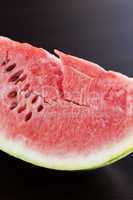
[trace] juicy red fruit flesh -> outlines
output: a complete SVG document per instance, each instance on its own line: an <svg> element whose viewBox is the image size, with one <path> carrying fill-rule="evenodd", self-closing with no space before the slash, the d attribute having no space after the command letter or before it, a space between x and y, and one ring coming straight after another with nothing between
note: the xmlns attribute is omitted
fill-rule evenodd
<svg viewBox="0 0 133 200"><path fill-rule="evenodd" d="M60 60L50 54L46 51L31 46L27 44L21 44L10 40L0 39L0 105L1 109L0 114L0 128L5 130L6 135L11 138L21 140L30 148L48 154L57 154L63 156L72 153L85 154L101 147L106 144L118 141L125 136L125 130L132 125L132 118L129 114L127 108L129 89L127 86L129 84L125 78L125 82L117 76L103 70L98 69L96 72L99 76L94 76L95 65L91 72L92 73L85 73L86 66L80 70L80 64L83 65L82 61L73 60L79 64L78 68L76 69L69 57L67 61ZM89 63L88 70L90 65Z"/></svg>

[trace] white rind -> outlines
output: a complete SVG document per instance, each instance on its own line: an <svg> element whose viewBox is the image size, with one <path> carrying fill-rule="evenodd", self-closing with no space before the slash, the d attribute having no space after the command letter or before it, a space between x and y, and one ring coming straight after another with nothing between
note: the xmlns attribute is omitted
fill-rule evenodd
<svg viewBox="0 0 133 200"><path fill-rule="evenodd" d="M105 148L100 151L94 152L93 154L86 156L80 156L76 155L70 156L66 158L61 158L54 156L43 155L32 150L27 148L22 142L9 139L7 139L3 131L0 134L0 150L1 150L7 153L23 160L30 163L43 167L59 170L80 170L91 169L101 167L111 163L132 152L133 150L133 130L127 133L127 137L120 142L121 143L114 144Z"/></svg>

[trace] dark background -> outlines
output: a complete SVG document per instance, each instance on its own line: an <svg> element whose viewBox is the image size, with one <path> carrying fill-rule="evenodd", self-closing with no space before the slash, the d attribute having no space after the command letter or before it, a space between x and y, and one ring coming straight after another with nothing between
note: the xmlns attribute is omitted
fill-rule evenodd
<svg viewBox="0 0 133 200"><path fill-rule="evenodd" d="M13 39L21 41L29 42L37 46L45 48L53 53L54 47L74 55L88 59L97 63L108 69L116 70L133 77L133 0L56 0L50 1L40 0L20 1L6 0L4 1L0 1L0 35L11 37ZM104 200L133 200L133 154L116 163L98 170L86 172L59 172L33 166L24 162L11 157L0 151L0 200L7 200L36 199L40 200L44 199L79 200L99 199Z"/></svg>

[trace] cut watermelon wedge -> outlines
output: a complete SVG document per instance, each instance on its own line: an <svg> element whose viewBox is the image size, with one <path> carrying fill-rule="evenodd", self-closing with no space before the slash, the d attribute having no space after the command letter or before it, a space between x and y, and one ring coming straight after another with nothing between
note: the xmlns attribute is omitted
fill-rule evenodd
<svg viewBox="0 0 133 200"><path fill-rule="evenodd" d="M39 166L61 170L73 170L92 169L104 166L113 162L125 156L133 151L133 79L119 73L105 70L96 64L73 56L67 55L57 50L55 52L59 58L40 48L37 48L25 43L16 42L4 37L0 37L0 129L0 149L16 157Z"/></svg>

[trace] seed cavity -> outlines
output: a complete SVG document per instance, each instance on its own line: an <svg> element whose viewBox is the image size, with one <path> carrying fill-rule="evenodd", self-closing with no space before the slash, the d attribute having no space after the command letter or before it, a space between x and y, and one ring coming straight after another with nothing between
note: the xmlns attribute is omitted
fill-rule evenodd
<svg viewBox="0 0 133 200"><path fill-rule="evenodd" d="M6 54L5 59L2 64L2 65L6 65L10 60L8 56L8 51L6 51Z"/></svg>
<svg viewBox="0 0 133 200"><path fill-rule="evenodd" d="M29 121L30 120L32 116L32 112L31 111L27 113L25 117L25 121Z"/></svg>
<svg viewBox="0 0 133 200"><path fill-rule="evenodd" d="M13 98L17 96L17 91L15 90L13 91L11 91L8 95L9 98Z"/></svg>
<svg viewBox="0 0 133 200"><path fill-rule="evenodd" d="M30 86L30 84L28 83L24 86L23 91L24 91L28 90Z"/></svg>
<svg viewBox="0 0 133 200"><path fill-rule="evenodd" d="M37 95L33 97L31 103L33 104L37 101L38 97Z"/></svg>
<svg viewBox="0 0 133 200"><path fill-rule="evenodd" d="M15 82L20 76L23 72L23 70L21 70L15 73L9 78L9 82Z"/></svg>
<svg viewBox="0 0 133 200"><path fill-rule="evenodd" d="M23 112L26 108L26 104L24 105L19 107L17 111L19 113Z"/></svg>
<svg viewBox="0 0 133 200"><path fill-rule="evenodd" d="M39 105L37 109L38 112L41 112L43 110L43 106L41 105Z"/></svg>
<svg viewBox="0 0 133 200"><path fill-rule="evenodd" d="M50 103L46 100L45 96L43 100L44 102L45 103L49 104Z"/></svg>
<svg viewBox="0 0 133 200"><path fill-rule="evenodd" d="M23 76L18 79L15 83L16 85L18 82L22 82L26 80L27 76L25 73Z"/></svg>
<svg viewBox="0 0 133 200"><path fill-rule="evenodd" d="M11 71L16 67L16 63L13 63L13 64L9 66L6 68L6 72L10 72Z"/></svg>
<svg viewBox="0 0 133 200"><path fill-rule="evenodd" d="M31 92L27 92L25 95L25 98L29 98L31 94Z"/></svg>
<svg viewBox="0 0 133 200"><path fill-rule="evenodd" d="M3 65L1 66L6 65L6 61L2 61L4 62L0 65Z"/></svg>
<svg viewBox="0 0 133 200"><path fill-rule="evenodd" d="M4 60L3 63L1 65L3 66L7 64L10 60L11 59L6 58L5 62Z"/></svg>
<svg viewBox="0 0 133 200"><path fill-rule="evenodd" d="M12 110L16 108L17 106L17 102L12 102L12 104L10 106L10 110Z"/></svg>

